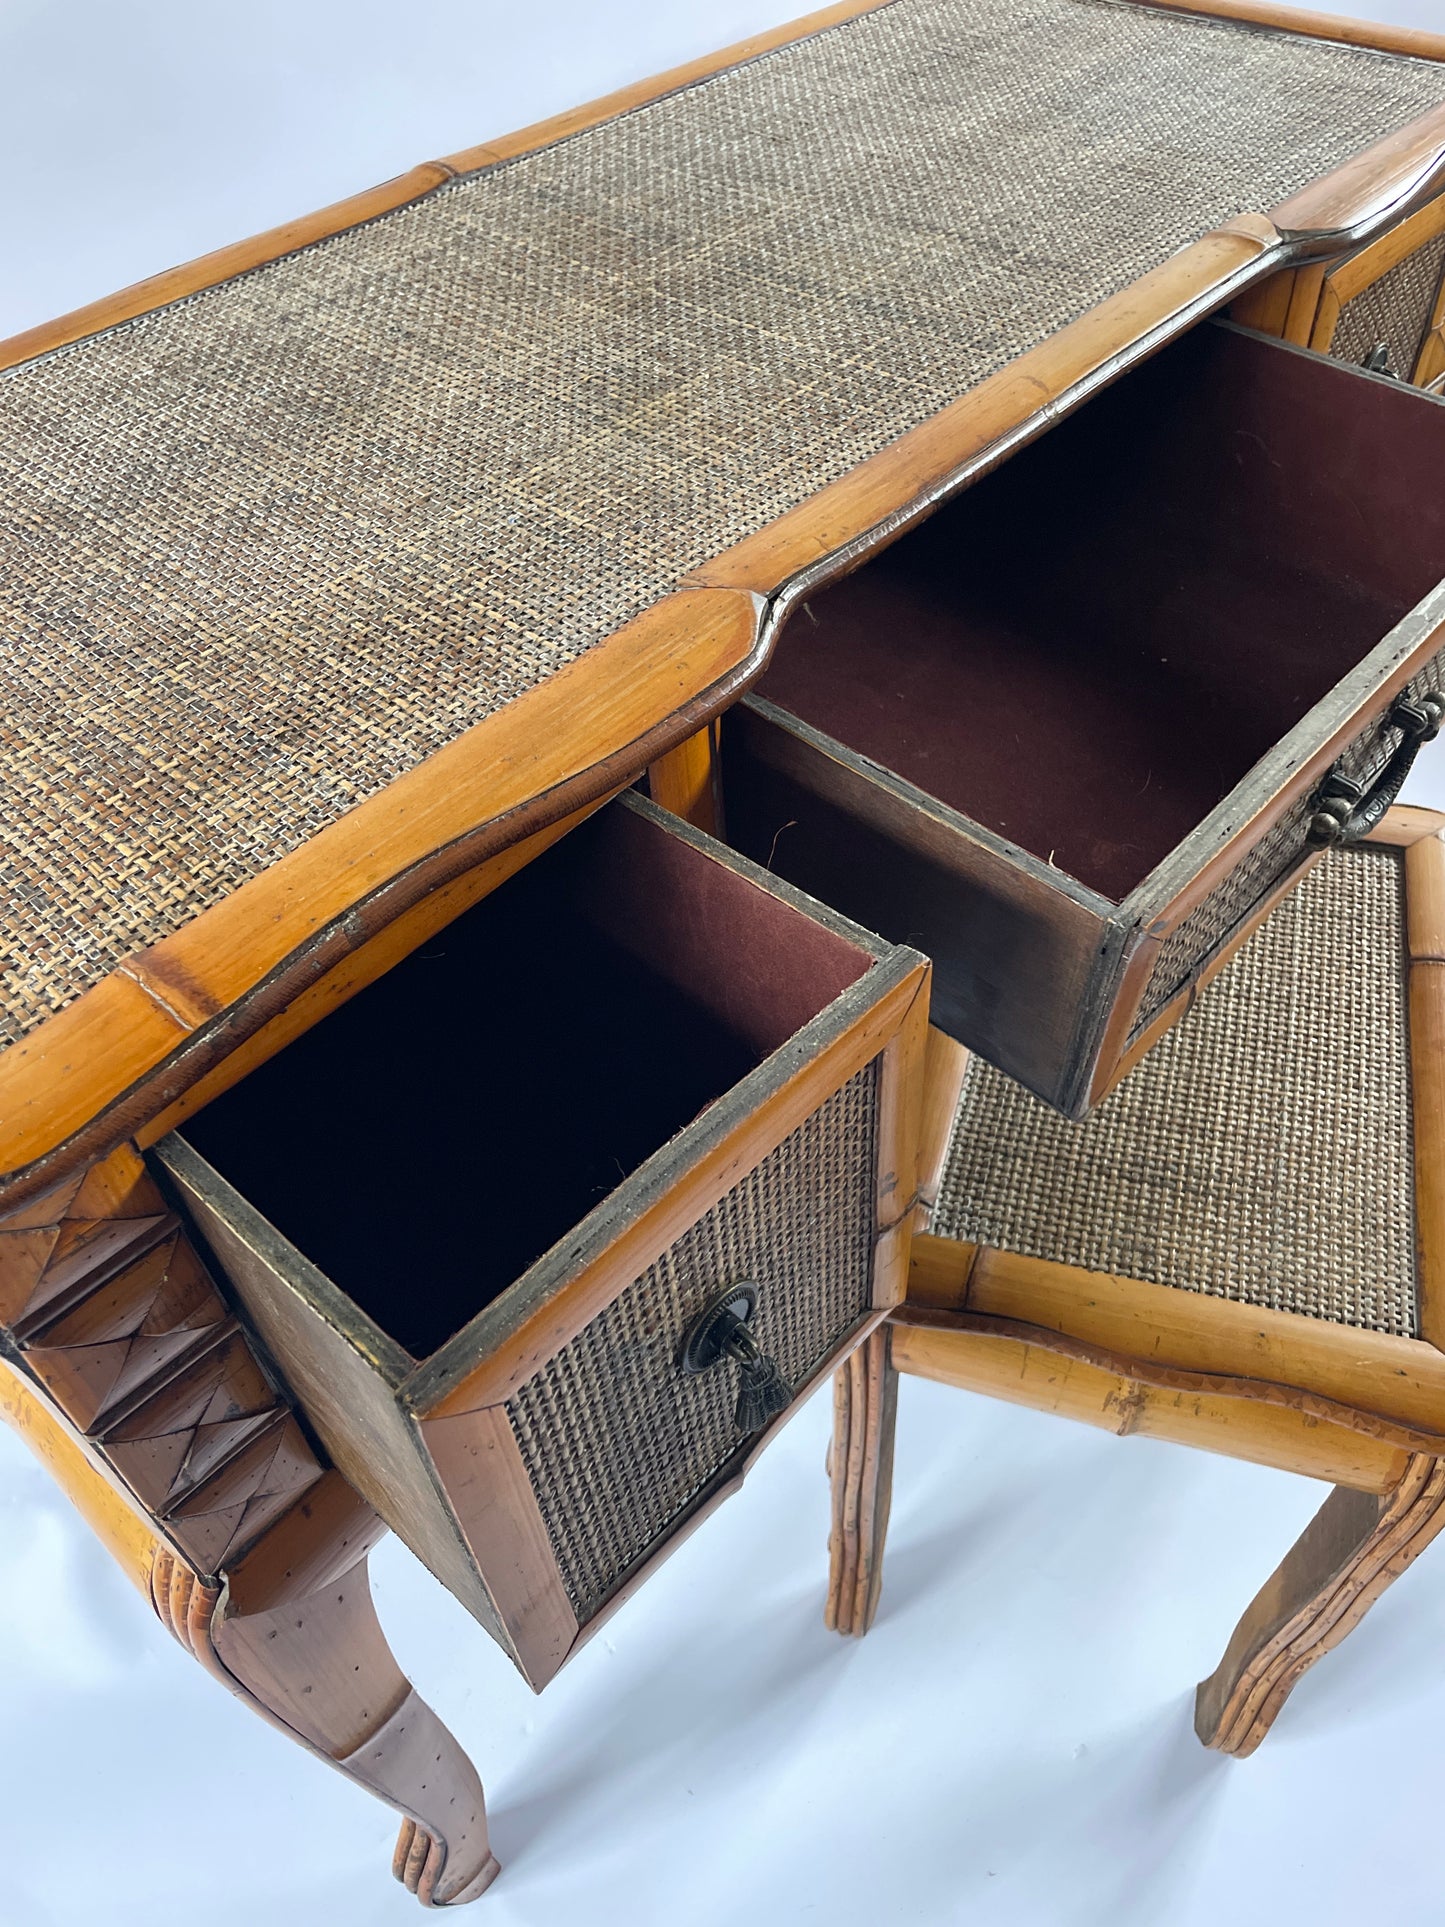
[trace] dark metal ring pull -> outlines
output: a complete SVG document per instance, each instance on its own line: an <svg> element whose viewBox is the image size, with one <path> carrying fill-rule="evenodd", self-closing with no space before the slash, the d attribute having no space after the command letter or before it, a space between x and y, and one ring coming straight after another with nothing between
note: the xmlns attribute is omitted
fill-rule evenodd
<svg viewBox="0 0 1445 1927"><path fill-rule="evenodd" d="M1436 738L1445 719L1445 697L1430 692L1417 700L1403 695L1395 701L1385 719L1386 725L1401 731L1401 741L1371 788L1333 770L1322 784L1308 828L1307 839L1313 845L1345 845L1359 841L1373 830L1396 800L1421 745Z"/></svg>
<svg viewBox="0 0 1445 1927"><path fill-rule="evenodd" d="M774 1360L763 1355L748 1327L757 1306L757 1286L743 1281L718 1293L691 1322L684 1336L680 1358L681 1369L690 1375L710 1370L728 1356L739 1365L740 1383L734 1422L740 1433L753 1434L787 1409L796 1394Z"/></svg>

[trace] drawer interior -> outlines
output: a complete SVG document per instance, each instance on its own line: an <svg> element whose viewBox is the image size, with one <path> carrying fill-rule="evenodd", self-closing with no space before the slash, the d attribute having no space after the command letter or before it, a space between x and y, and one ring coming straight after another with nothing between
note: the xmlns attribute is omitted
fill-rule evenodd
<svg viewBox="0 0 1445 1927"><path fill-rule="evenodd" d="M268 1220L415 1359L435 1351L672 1137L868 971L875 955L666 827L659 814L621 803L611 805L186 1124L183 1137Z"/></svg>
<svg viewBox="0 0 1445 1927"><path fill-rule="evenodd" d="M1445 576L1445 408L1417 392L1230 327L1209 324L1183 337L852 574L810 597L785 628L758 693L1116 903L1141 883L1275 744Z"/></svg>

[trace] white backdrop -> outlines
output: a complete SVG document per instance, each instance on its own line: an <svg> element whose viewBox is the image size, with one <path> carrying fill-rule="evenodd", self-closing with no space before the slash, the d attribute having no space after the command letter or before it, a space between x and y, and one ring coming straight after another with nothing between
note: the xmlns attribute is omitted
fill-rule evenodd
<svg viewBox="0 0 1445 1927"><path fill-rule="evenodd" d="M372 1560L380 1609L403 1664L480 1764L504 1876L470 1918L503 1927L986 1922L1015 1927L1235 1927L1440 1919L1438 1734L1445 1726L1441 1633L1445 1554L1428 1555L1345 1646L1304 1681L1260 1755L1236 1764L1201 1750L1189 1726L1193 1682L1213 1667L1237 1616L1324 1494L1313 1484L1146 1441L1128 1442L908 1380L903 1387L895 1509L882 1617L867 1642L845 1644L823 1630L826 1398L813 1399L748 1484L538 1701L469 1618L393 1539ZM605 0L515 8L441 0L409 17L372 0L251 0L249 7L0 0L0 335L370 183L791 17L789 0ZM28 1454L7 1432L0 1450L0 1927L365 1927L420 1918L387 1871L394 1828L387 1813L229 1700L159 1627ZM1445 0L1391 0L1376 17L1445 29ZM1445 807L1445 756L1438 754L1410 795Z"/></svg>

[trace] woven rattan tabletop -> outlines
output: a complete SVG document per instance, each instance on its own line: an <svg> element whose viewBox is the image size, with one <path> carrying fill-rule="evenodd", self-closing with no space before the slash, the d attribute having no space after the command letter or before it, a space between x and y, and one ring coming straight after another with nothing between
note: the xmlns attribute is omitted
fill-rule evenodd
<svg viewBox="0 0 1445 1927"><path fill-rule="evenodd" d="M1445 68L1426 62L1102 0L896 0L535 151L454 181L397 210L158 310L35 358L0 376L0 595L6 807L0 830L0 1043L22 1040L145 947L167 938L663 598L697 565L759 530L1237 212L1268 209L1445 100Z"/></svg>

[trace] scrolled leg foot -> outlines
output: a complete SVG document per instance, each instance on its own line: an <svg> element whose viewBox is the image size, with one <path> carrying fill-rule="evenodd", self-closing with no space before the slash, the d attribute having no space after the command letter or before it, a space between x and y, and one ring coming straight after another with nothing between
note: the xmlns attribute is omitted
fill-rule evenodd
<svg viewBox="0 0 1445 1927"><path fill-rule="evenodd" d="M1383 1496L1337 1487L1242 1618L1217 1670L1196 1689L1195 1729L1203 1744L1238 1757L1249 1756L1262 1741L1299 1677L1355 1627L1375 1601L1445 1526L1445 1461L1413 1454L1399 1483Z"/></svg>
<svg viewBox="0 0 1445 1927"><path fill-rule="evenodd" d="M366 1556L382 1528L334 1473L325 1488L296 1510L277 1537L217 1584L205 1581L163 1544L156 1549L151 1575L151 1597L162 1622L205 1667L276 1726L404 1815L393 1870L427 1907L458 1905L480 1895L500 1871L490 1848L482 1786L465 1752L400 1671L374 1611Z"/></svg>
<svg viewBox="0 0 1445 1927"><path fill-rule="evenodd" d="M396 1878L426 1906L435 1907L464 1904L481 1896L501 1869L493 1856L459 1889L450 1891L446 1882L438 1893L438 1882L446 1863L447 1854L444 1844L408 1817L402 1822L393 1859L393 1872Z"/></svg>
<svg viewBox="0 0 1445 1927"><path fill-rule="evenodd" d="M240 1614L221 1604L215 1621L214 1646L223 1666L267 1713L345 1774L405 1815L395 1864L404 1883L427 1906L455 1905L479 1895L499 1871L489 1843L482 1783L459 1744L401 1673L376 1616L364 1560L273 1610Z"/></svg>

